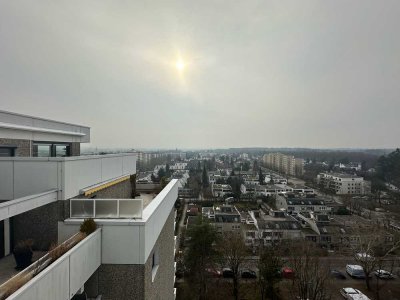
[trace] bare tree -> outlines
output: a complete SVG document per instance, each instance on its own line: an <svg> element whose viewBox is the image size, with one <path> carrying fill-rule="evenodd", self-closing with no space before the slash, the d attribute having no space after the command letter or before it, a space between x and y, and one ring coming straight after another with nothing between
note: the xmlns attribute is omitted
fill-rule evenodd
<svg viewBox="0 0 400 300"><path fill-rule="evenodd" d="M391 253L400 247L400 241L397 236L390 233L380 228L376 228L366 231L360 232L359 237L359 242L354 245L350 245L352 249L353 256L356 263L362 267L365 274L365 280L368 291L371 289L370 280L372 274L387 258Z"/></svg>
<svg viewBox="0 0 400 300"><path fill-rule="evenodd" d="M319 252L315 245L310 243L304 243L304 242L292 250L292 255L289 260L289 263L292 267L294 272L292 291L294 298L314 300L326 300L332 298L327 287L330 283L330 271L328 267L322 263L320 257L318 256Z"/></svg>
<svg viewBox="0 0 400 300"><path fill-rule="evenodd" d="M207 298L207 274L206 269L212 266L216 259L216 252L213 245L218 239L217 233L214 227L201 217L199 217L194 225L187 231L187 235L190 237L185 257L185 265L188 269L190 273L189 279L198 290L198 299L202 300Z"/></svg>
<svg viewBox="0 0 400 300"><path fill-rule="evenodd" d="M280 273L284 263L283 259L279 255L277 249L273 246L269 247L263 247L260 252L260 257L258 266L259 270L259 281L258 281L260 289L261 299L264 300L266 295L270 299L274 299L276 294L275 287L278 282L282 280Z"/></svg>
<svg viewBox="0 0 400 300"><path fill-rule="evenodd" d="M395 265L395 260L393 259L386 260L382 259L379 258L377 265L377 270L384 270L389 272L392 273L394 269ZM378 275L376 279L375 290L376 300L380 300L380 293L383 288L387 285L388 281L389 280L381 280L381 279Z"/></svg>
<svg viewBox="0 0 400 300"><path fill-rule="evenodd" d="M240 232L226 232L218 246L219 251L222 265L232 270L233 274L232 283L233 281L233 295L235 300L239 300L239 290L240 276L240 272L244 265L247 252L247 250Z"/></svg>

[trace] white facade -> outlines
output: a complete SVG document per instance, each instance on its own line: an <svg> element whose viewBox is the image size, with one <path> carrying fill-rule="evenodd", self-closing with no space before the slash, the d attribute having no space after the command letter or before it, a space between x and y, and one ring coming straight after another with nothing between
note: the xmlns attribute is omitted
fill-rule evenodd
<svg viewBox="0 0 400 300"><path fill-rule="evenodd" d="M101 262L104 264L144 264L147 260L175 203L178 196L178 180L174 179L144 208L141 219L95 219L96 223L102 227L102 242L101 251L102 257ZM59 223L59 241L64 240L78 230L83 219L69 219Z"/></svg>
<svg viewBox="0 0 400 300"><path fill-rule="evenodd" d="M211 185L212 191L212 193L214 197L222 197L226 195L227 194L232 193L232 189L230 185L224 184L213 184Z"/></svg>
<svg viewBox="0 0 400 300"><path fill-rule="evenodd" d="M15 139L44 141L65 142L80 142L78 143L90 142L90 129L89 127L46 119L14 113L12 112L0 111L0 137L5 138Z"/></svg>
<svg viewBox="0 0 400 300"><path fill-rule="evenodd" d="M102 230L98 229L67 252L10 296L7 300L25 300L40 299L67 300L72 298L101 264L101 258Z"/></svg>
<svg viewBox="0 0 400 300"><path fill-rule="evenodd" d="M361 194L361 195L370 193L370 188L366 181L364 181L363 177L356 176L347 174L324 173L320 173L317 177L317 183L334 192L337 194Z"/></svg>
<svg viewBox="0 0 400 300"><path fill-rule="evenodd" d="M134 153L128 154L118 154L91 156L61 157L40 158L34 157L12 157L0 158L0 200L10 200L45 192L54 189L58 191L57 200L65 200L76 196L80 194L80 190L110 180L136 173L136 157Z"/></svg>
<svg viewBox="0 0 400 300"><path fill-rule="evenodd" d="M178 162L170 166L170 170L185 170L187 166L187 163L183 162Z"/></svg>

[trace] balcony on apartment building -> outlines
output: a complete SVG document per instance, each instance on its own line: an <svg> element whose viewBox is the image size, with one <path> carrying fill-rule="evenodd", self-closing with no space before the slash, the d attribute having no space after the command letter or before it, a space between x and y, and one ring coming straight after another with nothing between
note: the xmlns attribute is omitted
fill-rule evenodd
<svg viewBox="0 0 400 300"><path fill-rule="evenodd" d="M82 221L86 218L94 218L97 224L102 227L102 263L111 264L144 264L155 244L173 208L178 195L179 180L173 179L168 185L157 194L154 198L149 201L143 201L143 199L72 199L70 209L70 217L59 224L59 239L63 240L77 230ZM172 223L171 230L174 230ZM126 249L131 249L131 251L126 251Z"/></svg>
<svg viewBox="0 0 400 300"><path fill-rule="evenodd" d="M96 231L77 243L68 251L32 278L15 292L7 298L11 300L40 299L70 299L81 290L85 283L101 264L145 264L152 251L172 211L178 195L179 180L174 179L153 198L146 201L142 199L72 199L70 207L70 217L58 224L58 235L59 243L67 243L75 237L81 224L85 218L93 218L99 227ZM49 254L41 253L42 257L32 265L19 273L15 272L11 256L4 258L0 260L0 269L4 272L21 278L35 270L48 258ZM0 299L8 278L0 278ZM154 269L153 280L158 270Z"/></svg>
<svg viewBox="0 0 400 300"><path fill-rule="evenodd" d="M77 196L97 187L115 183L126 178L131 175L136 173L136 158L134 153L125 153L123 154L97 155L89 156L61 157L50 157L46 158L32 157L0 157L0 201L7 201L0 204L0 220L22 213L58 200L65 200Z"/></svg>

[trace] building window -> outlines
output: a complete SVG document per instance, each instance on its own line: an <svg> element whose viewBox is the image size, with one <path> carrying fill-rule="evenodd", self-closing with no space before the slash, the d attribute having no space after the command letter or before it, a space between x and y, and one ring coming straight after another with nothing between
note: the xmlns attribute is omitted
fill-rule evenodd
<svg viewBox="0 0 400 300"><path fill-rule="evenodd" d="M71 144L61 143L56 143L34 142L33 145L33 157L63 157L70 156L71 154Z"/></svg>
<svg viewBox="0 0 400 300"><path fill-rule="evenodd" d="M51 144L34 144L33 149L33 156L36 157L51 157Z"/></svg>
<svg viewBox="0 0 400 300"><path fill-rule="evenodd" d="M159 254L157 250L154 250L153 254L152 255L152 282L154 282L155 278L156 275L159 267Z"/></svg>
<svg viewBox="0 0 400 300"><path fill-rule="evenodd" d="M16 147L6 146L0 146L0 157L14 157L15 155L15 151Z"/></svg>

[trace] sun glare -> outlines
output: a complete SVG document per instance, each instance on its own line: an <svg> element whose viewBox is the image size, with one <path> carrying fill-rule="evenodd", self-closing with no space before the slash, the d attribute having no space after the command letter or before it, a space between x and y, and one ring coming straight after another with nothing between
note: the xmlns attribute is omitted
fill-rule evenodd
<svg viewBox="0 0 400 300"><path fill-rule="evenodd" d="M177 70L179 71L183 71L185 67L185 64L183 60L182 59L178 59L178 60L175 65Z"/></svg>

